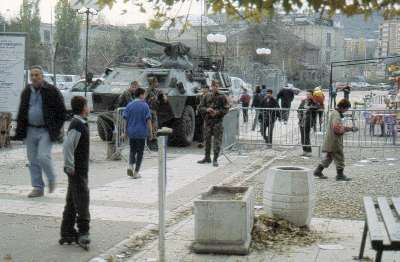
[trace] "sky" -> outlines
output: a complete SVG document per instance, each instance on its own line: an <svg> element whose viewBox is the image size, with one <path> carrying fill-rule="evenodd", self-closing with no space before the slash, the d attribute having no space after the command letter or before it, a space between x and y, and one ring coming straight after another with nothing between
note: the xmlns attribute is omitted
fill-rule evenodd
<svg viewBox="0 0 400 262"><path fill-rule="evenodd" d="M138 7L134 6L131 2L123 3L123 0L117 0L117 4L115 4L111 10L107 7L99 12L108 23L116 25L122 25L140 23L146 23L154 14L150 5L146 7L147 13L141 13ZM0 0L0 14L6 17L7 20L18 15L20 6L24 0ZM57 0L41 0L40 9L42 22L50 23L52 19L52 14L54 19L54 10ZM188 13L191 2L190 14L201 14L201 4L196 0L186 1L186 3L182 7L178 6L174 6L173 14L184 15ZM124 10L128 11L123 15L121 15Z"/></svg>

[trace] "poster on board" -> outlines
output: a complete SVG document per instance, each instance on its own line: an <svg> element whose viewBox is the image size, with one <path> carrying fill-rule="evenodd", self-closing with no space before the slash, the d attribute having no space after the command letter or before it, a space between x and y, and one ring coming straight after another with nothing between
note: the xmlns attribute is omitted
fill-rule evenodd
<svg viewBox="0 0 400 262"><path fill-rule="evenodd" d="M24 87L25 52L25 45L26 35L18 33L0 33L0 112L11 112L15 120L19 104L20 95Z"/></svg>
<svg viewBox="0 0 400 262"><path fill-rule="evenodd" d="M97 10L99 10L101 9L98 3L97 4L97 0L70 0L70 5L72 9L76 9L89 8Z"/></svg>

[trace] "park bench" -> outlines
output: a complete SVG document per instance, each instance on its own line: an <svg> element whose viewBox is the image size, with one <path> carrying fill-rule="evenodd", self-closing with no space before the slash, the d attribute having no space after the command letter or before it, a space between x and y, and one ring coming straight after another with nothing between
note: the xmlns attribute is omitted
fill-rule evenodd
<svg viewBox="0 0 400 262"><path fill-rule="evenodd" d="M400 198L393 198L389 201L384 197L378 197L376 205L371 197L364 197L364 206L366 217L359 255L359 259L363 259L364 250L368 231L372 247L376 252L375 262L381 262L383 251L400 251L400 224L399 220L400 216Z"/></svg>

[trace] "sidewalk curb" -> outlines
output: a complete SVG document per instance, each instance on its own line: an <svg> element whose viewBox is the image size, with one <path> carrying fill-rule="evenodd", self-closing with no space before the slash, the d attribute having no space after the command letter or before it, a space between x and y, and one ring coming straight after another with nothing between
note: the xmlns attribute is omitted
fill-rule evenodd
<svg viewBox="0 0 400 262"><path fill-rule="evenodd" d="M106 251L90 259L88 262L96 262L117 261L116 255L126 252L128 248L132 246L131 241L142 238L148 238L145 240L150 240L150 242L158 238L158 224L151 224L144 227L143 229L123 240ZM167 228L173 225L183 221L187 219L188 215L179 218L179 214L184 213L190 211L190 215L192 214L193 200L199 199L200 196L198 195L185 204L175 209L168 212L166 224ZM283 151L277 156L275 156L260 167L255 170L248 175L245 179L240 181L236 183L230 184L233 186L238 186L248 181L258 175L274 162L278 158L283 154L284 154L288 151ZM229 184L236 179L243 176L243 171L239 171L232 175L228 177L216 185L225 185ZM248 166L251 166L260 160L255 160ZM134 255L140 254L141 249L138 253L131 256L130 259L136 256ZM146 244L145 244L139 248L143 248ZM170 215L172 212L174 215Z"/></svg>

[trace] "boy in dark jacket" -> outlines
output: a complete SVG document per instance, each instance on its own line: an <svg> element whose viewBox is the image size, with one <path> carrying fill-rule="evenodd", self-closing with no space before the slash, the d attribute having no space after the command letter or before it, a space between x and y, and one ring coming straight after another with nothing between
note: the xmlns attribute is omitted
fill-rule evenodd
<svg viewBox="0 0 400 262"><path fill-rule="evenodd" d="M61 235L60 244L75 242L87 249L87 245L90 243L89 232L89 224L90 220L89 207L89 193L88 182L89 160L89 144L90 140L89 133L89 129L86 118L89 113L89 108L87 104L87 100L81 96L74 96L71 101L71 106L74 116L70 124L67 135L65 139L63 151L64 153L64 171L68 176L68 187L66 199L66 204L64 209L61 227ZM78 233L75 228L76 221Z"/></svg>

